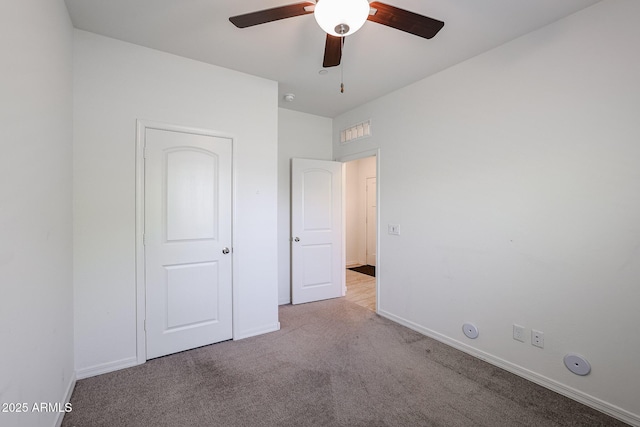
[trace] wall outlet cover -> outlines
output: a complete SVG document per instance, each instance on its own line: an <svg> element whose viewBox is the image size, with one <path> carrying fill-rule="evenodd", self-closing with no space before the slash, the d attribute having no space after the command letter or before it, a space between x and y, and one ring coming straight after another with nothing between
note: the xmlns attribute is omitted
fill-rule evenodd
<svg viewBox="0 0 640 427"><path fill-rule="evenodd" d="M544 333L540 331L534 330L532 330L531 335L531 343L532 345L540 348L544 348Z"/></svg>
<svg viewBox="0 0 640 427"><path fill-rule="evenodd" d="M525 328L522 326L515 324L513 324L513 339L521 342L525 342Z"/></svg>

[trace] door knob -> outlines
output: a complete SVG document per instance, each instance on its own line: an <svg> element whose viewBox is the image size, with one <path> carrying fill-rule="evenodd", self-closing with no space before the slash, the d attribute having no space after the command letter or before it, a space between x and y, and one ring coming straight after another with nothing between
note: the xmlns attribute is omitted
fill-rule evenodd
<svg viewBox="0 0 640 427"><path fill-rule="evenodd" d="M299 242L300 241L299 237L295 237L294 240L295 242Z"/></svg>
<svg viewBox="0 0 640 427"><path fill-rule="evenodd" d="M226 247L222 249L222 253L225 254L229 254L230 251L229 248Z"/></svg>

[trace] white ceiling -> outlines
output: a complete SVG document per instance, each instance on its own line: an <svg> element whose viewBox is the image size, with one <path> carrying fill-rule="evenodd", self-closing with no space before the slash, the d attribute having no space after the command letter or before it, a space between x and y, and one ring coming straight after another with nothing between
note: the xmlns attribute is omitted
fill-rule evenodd
<svg viewBox="0 0 640 427"><path fill-rule="evenodd" d="M359 105L424 78L596 3L601 0L389 0L385 3L444 21L446 26L432 39L428 40L371 22L366 22L362 29L346 39L342 62L344 75L345 94L339 93L341 67L330 68L326 75L321 75L325 36L311 14L242 29L235 28L227 19L232 16L298 2L296 0L66 0L71 19L76 28L273 80L279 82L279 106L326 117L334 117ZM288 104L283 98L285 93L295 93L295 100Z"/></svg>

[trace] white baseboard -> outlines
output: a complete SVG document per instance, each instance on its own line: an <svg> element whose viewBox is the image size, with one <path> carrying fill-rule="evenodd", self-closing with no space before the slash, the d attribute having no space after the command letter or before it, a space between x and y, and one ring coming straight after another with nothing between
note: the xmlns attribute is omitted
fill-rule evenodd
<svg viewBox="0 0 640 427"><path fill-rule="evenodd" d="M640 426L640 415L634 414L600 399L580 391L500 358L469 346L463 343L388 312L379 309L378 314L393 321L466 353L478 358L491 364L558 393L595 409L627 423L633 426Z"/></svg>
<svg viewBox="0 0 640 427"><path fill-rule="evenodd" d="M278 322L271 325L267 325L263 327L248 330L239 332L236 336L233 337L233 340L239 340L267 333L274 332L280 330L280 323Z"/></svg>
<svg viewBox="0 0 640 427"><path fill-rule="evenodd" d="M66 405L66 404L70 402L73 391L75 387L76 381L76 374L77 373L73 372L69 381L62 403ZM56 427L61 427L65 413L60 411L57 415L54 425Z"/></svg>
<svg viewBox="0 0 640 427"><path fill-rule="evenodd" d="M79 380L115 371L139 365L137 357L131 357L129 358L123 359L94 366L77 370L76 375ZM233 339L237 340L259 335L280 330L280 324L278 321L277 323L249 330L239 332Z"/></svg>
<svg viewBox="0 0 640 427"><path fill-rule="evenodd" d="M291 299L289 298L284 298L280 300L279 299L278 305L286 305L291 303Z"/></svg>
<svg viewBox="0 0 640 427"><path fill-rule="evenodd" d="M115 371L127 368L138 365L137 357L132 357L124 359L93 366L88 368L84 368L76 371L77 379L83 379L106 373Z"/></svg>

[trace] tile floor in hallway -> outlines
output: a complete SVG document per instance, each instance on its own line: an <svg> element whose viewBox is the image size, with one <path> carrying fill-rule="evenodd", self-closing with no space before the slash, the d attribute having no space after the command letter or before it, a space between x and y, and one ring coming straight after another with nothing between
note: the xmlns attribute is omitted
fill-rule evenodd
<svg viewBox="0 0 640 427"><path fill-rule="evenodd" d="M346 272L346 287L347 285L346 299L376 312L376 278L365 274L360 273L347 269Z"/></svg>

